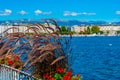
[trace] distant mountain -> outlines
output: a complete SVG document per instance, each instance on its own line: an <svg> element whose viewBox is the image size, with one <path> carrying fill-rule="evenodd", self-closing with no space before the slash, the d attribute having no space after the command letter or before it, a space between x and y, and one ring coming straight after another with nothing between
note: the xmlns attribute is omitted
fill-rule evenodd
<svg viewBox="0 0 120 80"><path fill-rule="evenodd" d="M103 21L82 21L74 20L70 20L68 21L58 21L56 22L60 25L72 26L75 25L81 25L79 26L84 25L102 25L109 24L107 22Z"/></svg>
<svg viewBox="0 0 120 80"><path fill-rule="evenodd" d="M80 25L78 26L85 25L109 25L109 23L105 21L89 21L75 20L62 20L56 19L57 22L59 26L63 26L62 25L67 26ZM6 24L4 23L15 24L13 23L22 24L31 24L40 23L44 23L44 22L40 20L28 19L23 19L19 20L10 20L4 21L0 21L0 24L4 24L2 23ZM120 25L120 22L112 22L111 25Z"/></svg>
<svg viewBox="0 0 120 80"><path fill-rule="evenodd" d="M120 25L120 22L112 22L112 24L116 25Z"/></svg>

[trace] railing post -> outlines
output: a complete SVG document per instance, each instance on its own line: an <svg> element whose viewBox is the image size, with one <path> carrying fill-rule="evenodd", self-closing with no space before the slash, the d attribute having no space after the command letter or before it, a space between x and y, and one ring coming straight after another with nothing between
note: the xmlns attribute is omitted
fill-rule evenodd
<svg viewBox="0 0 120 80"><path fill-rule="evenodd" d="M26 73L18 70L5 65L1 65L0 63L0 80L39 80L29 74Z"/></svg>

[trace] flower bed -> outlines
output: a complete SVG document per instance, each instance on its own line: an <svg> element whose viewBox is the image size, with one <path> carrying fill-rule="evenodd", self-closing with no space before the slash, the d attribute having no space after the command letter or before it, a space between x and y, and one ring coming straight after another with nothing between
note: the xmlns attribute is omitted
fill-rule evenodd
<svg viewBox="0 0 120 80"><path fill-rule="evenodd" d="M72 70L68 71L70 66L68 60L70 60L70 53L72 53L68 51L72 51L69 48L69 40L63 39L59 36L59 34L61 31L61 30L57 25L57 23L53 20L49 19L51 20L45 20L45 21L47 24L47 26L42 24L36 24L35 27L27 26L27 30L24 31L28 31L30 30L34 32L32 35L28 34L25 34L21 32L11 33L9 35L7 31L11 29L18 29L14 27L8 29L2 34L6 35L0 39L0 64L4 64L26 72L32 73L31 74L38 78L43 78L46 80L79 80L81 79L79 75L73 76L72 74ZM55 29L51 28L49 22L51 21L55 27ZM46 34L42 33L41 34L41 30L45 30ZM46 75L47 77L44 76ZM6 33L8 34L5 34ZM71 37L70 38L71 40Z"/></svg>
<svg viewBox="0 0 120 80"><path fill-rule="evenodd" d="M74 76L72 74L72 70L68 71L66 71L66 69L58 67L55 72L52 72L52 71L48 74L44 74L43 77L45 80L81 80L81 76L78 74Z"/></svg>
<svg viewBox="0 0 120 80"><path fill-rule="evenodd" d="M4 55L6 56L1 56L0 59L0 64L4 64L12 67L17 69L21 69L23 65L23 62L21 61L19 56L15 54L9 53L11 54Z"/></svg>

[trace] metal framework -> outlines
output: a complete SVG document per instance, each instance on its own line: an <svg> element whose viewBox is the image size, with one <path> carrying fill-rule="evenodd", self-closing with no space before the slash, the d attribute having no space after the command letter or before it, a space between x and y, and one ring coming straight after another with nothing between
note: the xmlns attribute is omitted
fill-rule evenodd
<svg viewBox="0 0 120 80"><path fill-rule="evenodd" d="M0 63L0 80L39 80L29 74L22 71L20 71L11 67L5 65L1 65Z"/></svg>

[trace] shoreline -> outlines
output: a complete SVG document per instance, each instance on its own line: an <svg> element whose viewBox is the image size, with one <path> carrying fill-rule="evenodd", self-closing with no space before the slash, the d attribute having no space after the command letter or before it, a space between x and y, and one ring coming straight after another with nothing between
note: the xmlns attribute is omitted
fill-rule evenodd
<svg viewBox="0 0 120 80"><path fill-rule="evenodd" d="M72 37L109 37L116 36L114 37L118 36L119 38L120 35L72 35ZM62 37L70 37L70 35L59 35Z"/></svg>

